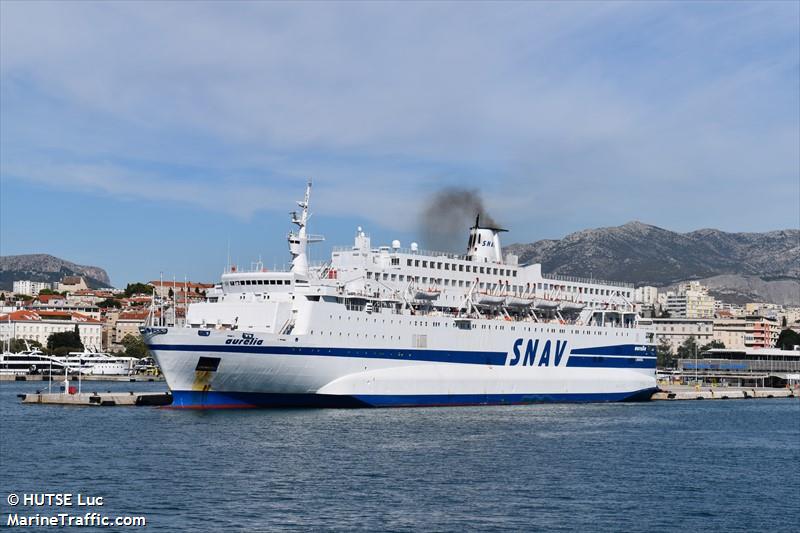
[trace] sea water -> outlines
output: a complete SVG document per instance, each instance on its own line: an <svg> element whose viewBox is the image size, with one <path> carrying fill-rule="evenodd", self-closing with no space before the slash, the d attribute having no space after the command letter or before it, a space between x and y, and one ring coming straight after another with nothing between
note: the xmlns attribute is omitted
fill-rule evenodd
<svg viewBox="0 0 800 533"><path fill-rule="evenodd" d="M16 395L46 388L47 383L0 383L0 505L3 528L10 513L57 514L57 507L10 507L8 494L59 493L102 498L102 505L68 512L98 511L106 516L145 516L148 531L463 531L648 531L665 530L758 531L798 531L800 527L800 401L791 399L658 402L630 404L549 404L522 406L334 410L304 409L220 411L183 411L146 407L81 407L22 405ZM84 383L84 390L166 390L163 383Z"/></svg>

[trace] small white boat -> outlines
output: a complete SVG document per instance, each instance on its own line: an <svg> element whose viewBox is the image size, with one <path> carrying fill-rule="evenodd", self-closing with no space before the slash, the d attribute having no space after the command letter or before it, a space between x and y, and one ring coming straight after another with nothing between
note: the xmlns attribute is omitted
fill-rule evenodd
<svg viewBox="0 0 800 533"><path fill-rule="evenodd" d="M70 372L79 373L85 375L110 375L123 376L131 374L138 359L129 357L118 357L99 352L70 352L67 357L53 357L69 368Z"/></svg>
<svg viewBox="0 0 800 533"><path fill-rule="evenodd" d="M534 298L534 305L537 309L552 310L558 308L560 302L539 298Z"/></svg>
<svg viewBox="0 0 800 533"><path fill-rule="evenodd" d="M54 373L58 370L63 373L64 365L60 362L36 349L16 353L4 352L0 355L0 375L17 375L47 373L52 369Z"/></svg>
<svg viewBox="0 0 800 533"><path fill-rule="evenodd" d="M561 311L565 311L578 312L584 309L585 305L580 303L566 301L561 303L559 307Z"/></svg>
<svg viewBox="0 0 800 533"><path fill-rule="evenodd" d="M524 297L511 295L505 297L505 305L509 307L526 307L532 305L534 302L534 298L530 297Z"/></svg>
<svg viewBox="0 0 800 533"><path fill-rule="evenodd" d="M418 289L414 291L413 295L414 299L419 300L434 300L439 298L441 291L437 289L431 289Z"/></svg>
<svg viewBox="0 0 800 533"><path fill-rule="evenodd" d="M473 300L476 304L483 305L502 305L505 301L505 296L501 295L497 295L484 292L478 292L473 295Z"/></svg>

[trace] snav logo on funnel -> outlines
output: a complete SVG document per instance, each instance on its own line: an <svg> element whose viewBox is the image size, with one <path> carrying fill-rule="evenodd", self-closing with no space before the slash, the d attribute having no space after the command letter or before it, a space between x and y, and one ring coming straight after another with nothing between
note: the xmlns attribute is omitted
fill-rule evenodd
<svg viewBox="0 0 800 533"><path fill-rule="evenodd" d="M552 340L547 340L540 344L540 339L528 339L526 343L524 339L517 339L514 343L513 348L513 352L508 355L506 366L560 366L567 346L567 341L556 340L554 344Z"/></svg>

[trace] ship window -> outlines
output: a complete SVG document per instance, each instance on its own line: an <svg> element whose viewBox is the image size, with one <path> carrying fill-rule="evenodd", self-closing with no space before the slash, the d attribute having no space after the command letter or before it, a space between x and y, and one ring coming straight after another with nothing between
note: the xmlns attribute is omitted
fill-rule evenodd
<svg viewBox="0 0 800 533"><path fill-rule="evenodd" d="M419 262L419 260L415 260L414 262L414 266L419 267L420 260Z"/></svg>
<svg viewBox="0 0 800 533"><path fill-rule="evenodd" d="M407 259L407 266L412 266L412 261L411 259Z"/></svg>
<svg viewBox="0 0 800 533"><path fill-rule="evenodd" d="M436 268L441 269L442 267L442 263L440 262L438 262L436 266Z"/></svg>
<svg viewBox="0 0 800 533"><path fill-rule="evenodd" d="M422 261L422 267L425 267L426 269L427 265L427 261Z"/></svg>
<svg viewBox="0 0 800 533"><path fill-rule="evenodd" d="M460 265L462 264L458 265L459 268L458 269L460 272L464 270L464 265Z"/></svg>
<svg viewBox="0 0 800 533"><path fill-rule="evenodd" d="M372 279L372 272L370 272L368 271L366 276L367 278L368 279Z"/></svg>
<svg viewBox="0 0 800 533"><path fill-rule="evenodd" d="M498 269L496 268L495 267L492 271L493 274L496 275L498 274Z"/></svg>

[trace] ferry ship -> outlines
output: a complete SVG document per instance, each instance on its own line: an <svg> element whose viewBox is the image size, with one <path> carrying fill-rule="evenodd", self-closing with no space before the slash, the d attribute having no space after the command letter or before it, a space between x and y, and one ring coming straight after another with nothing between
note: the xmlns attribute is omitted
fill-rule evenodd
<svg viewBox="0 0 800 533"><path fill-rule="evenodd" d="M323 238L307 232L311 182L297 211L290 215L296 230L287 234L292 266L284 271L267 271L260 264L246 272L230 264L204 302L189 305L183 328L151 324L140 329L172 392L174 408L235 408L276 406L359 407L474 405L647 400L656 389L656 351L648 332L638 327L638 317L631 302L633 287L627 284L542 274L541 264L520 265L516 256L502 253L500 238L503 229L476 222L470 229L466 255L421 251L415 242L406 249L396 239L391 245L374 247L369 236L359 227L352 246L333 248L330 261L311 265L307 253L308 245Z"/></svg>

